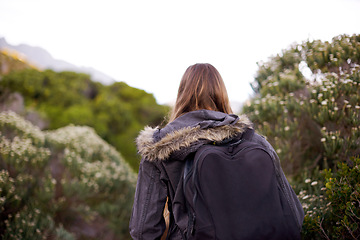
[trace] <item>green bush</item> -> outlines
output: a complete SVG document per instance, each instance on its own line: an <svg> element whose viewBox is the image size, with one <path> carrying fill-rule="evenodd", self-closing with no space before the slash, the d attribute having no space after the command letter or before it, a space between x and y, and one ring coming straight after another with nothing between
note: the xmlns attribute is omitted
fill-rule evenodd
<svg viewBox="0 0 360 240"><path fill-rule="evenodd" d="M267 62L259 63L259 69L252 86L256 94L243 108L243 112L249 115L259 132L266 136L269 141L274 147L281 160L281 164L287 176L297 192L306 213L303 230L303 239L355 239L359 237L358 227L359 221L359 212L354 211L354 215L349 216L348 212L359 207L357 200L350 200L350 194L354 198L358 193L358 171L358 158L360 154L360 91L360 35L341 35L333 38L332 42L310 41L294 45L276 56L270 58ZM355 202L354 208L349 208L351 204Z"/></svg>
<svg viewBox="0 0 360 240"><path fill-rule="evenodd" d="M161 123L168 111L168 107L162 106L157 104L153 95L139 89L133 88L122 82L116 82L109 86L105 86L100 83L92 81L88 75L71 72L56 72L49 70L41 72L35 69L27 69L20 71L13 71L3 76L0 75L0 95L5 96L15 92L20 93L24 99L26 111L35 111L39 113L49 125L45 129L56 129L67 126L69 124L82 125L86 125L94 128L99 135L121 152L126 160L134 170L138 170L140 160L137 154L136 148L134 140L140 130L146 125L157 125ZM8 56L5 63L11 63ZM1 107L2 98L0 98L0 109Z"/></svg>
<svg viewBox="0 0 360 240"><path fill-rule="evenodd" d="M360 235L360 158L353 158L350 164L344 163L338 163L335 171L328 169L323 170L321 175L317 175L318 180L314 181L306 178L307 187L302 186L302 189L298 195L302 202L306 214L303 227L303 239L359 239Z"/></svg>
<svg viewBox="0 0 360 240"><path fill-rule="evenodd" d="M52 131L42 131L12 112L0 112L0 236L5 239L130 239L128 232L128 222L130 217L136 180L136 176L129 166L115 149L99 137L92 128L72 125Z"/></svg>
<svg viewBox="0 0 360 240"><path fill-rule="evenodd" d="M359 239L360 235L360 158L354 158L350 166L345 163L339 163L337 171L333 174L331 170L325 170L326 187L327 191L326 192L330 205L329 216L325 223L328 224L329 233L328 235L333 237L333 239Z"/></svg>

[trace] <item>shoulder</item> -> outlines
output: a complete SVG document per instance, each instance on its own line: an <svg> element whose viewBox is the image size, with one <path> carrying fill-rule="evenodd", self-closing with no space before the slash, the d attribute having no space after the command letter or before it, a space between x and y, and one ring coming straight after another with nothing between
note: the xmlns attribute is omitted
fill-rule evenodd
<svg viewBox="0 0 360 240"><path fill-rule="evenodd" d="M266 137L255 132L251 140L251 141L256 143L260 145L268 151L274 159L278 159L278 157L272 145L267 141Z"/></svg>
<svg viewBox="0 0 360 240"><path fill-rule="evenodd" d="M158 127L154 128L146 126L142 131L141 131L136 139L136 143L138 151L138 152L142 157L146 156L150 161L154 161L156 157L153 153L154 151L154 144L155 140L154 137L155 133L159 131L159 129Z"/></svg>
<svg viewBox="0 0 360 240"><path fill-rule="evenodd" d="M266 148L271 147L270 143L267 140L265 136L258 134L260 133L255 132L251 140L251 141L259 144Z"/></svg>

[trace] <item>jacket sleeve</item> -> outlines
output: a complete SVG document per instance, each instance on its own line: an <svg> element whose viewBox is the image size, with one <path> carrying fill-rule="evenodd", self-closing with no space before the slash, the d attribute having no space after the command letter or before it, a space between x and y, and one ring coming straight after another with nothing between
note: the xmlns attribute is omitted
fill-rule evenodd
<svg viewBox="0 0 360 240"><path fill-rule="evenodd" d="M141 239L160 239L165 230L165 222L163 214L167 196L167 191L166 184L160 180L160 170L152 163L143 159L140 164L134 202L129 226L130 234L134 240Z"/></svg>

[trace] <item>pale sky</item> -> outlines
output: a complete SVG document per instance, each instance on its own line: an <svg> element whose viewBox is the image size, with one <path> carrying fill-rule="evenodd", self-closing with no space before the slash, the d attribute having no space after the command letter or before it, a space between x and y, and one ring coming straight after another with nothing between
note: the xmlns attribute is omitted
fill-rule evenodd
<svg viewBox="0 0 360 240"><path fill-rule="evenodd" d="M158 102L162 104L175 101L179 83L183 73L189 65L200 62L210 63L218 69L225 82L230 99L233 103L241 103L248 99L252 91L248 82L252 81L257 68L256 62L276 54L293 43L300 43L308 39L331 40L335 35L360 33L360 0L257 0L237 1L221 0L217 1L207 0L127 0L0 0L0 37L5 37L9 43L15 45L23 43L44 48L56 58L64 60L79 66L93 67L111 76L118 81L123 81L130 85L154 94Z"/></svg>

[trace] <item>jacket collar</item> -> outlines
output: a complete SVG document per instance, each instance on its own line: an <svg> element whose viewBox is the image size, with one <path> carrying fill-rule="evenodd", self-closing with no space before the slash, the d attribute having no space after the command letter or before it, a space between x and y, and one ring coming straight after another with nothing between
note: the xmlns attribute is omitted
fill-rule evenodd
<svg viewBox="0 0 360 240"><path fill-rule="evenodd" d="M159 161L166 160L174 153L178 153L196 145L198 146L209 142L220 142L228 138L232 138L242 133L248 128L252 128L252 124L248 118L244 115L239 116L232 114L227 114L220 112L205 110L198 110L183 115L167 125L162 130L158 127L154 128L148 127L141 131L136 141L139 154L148 161Z"/></svg>

